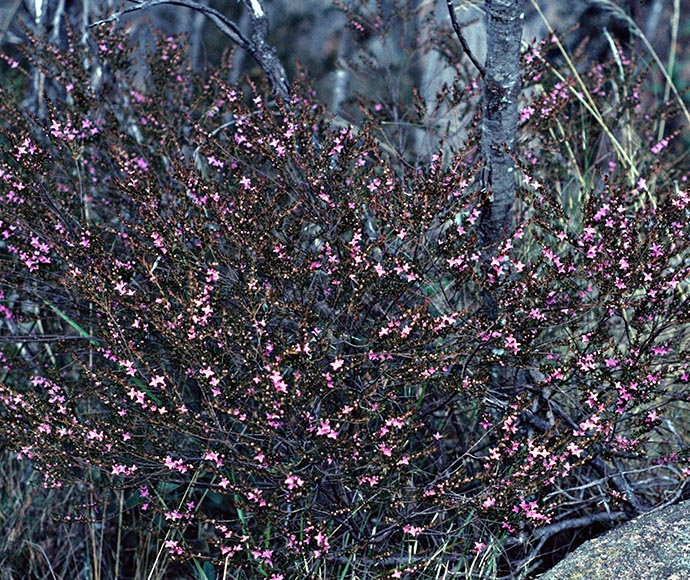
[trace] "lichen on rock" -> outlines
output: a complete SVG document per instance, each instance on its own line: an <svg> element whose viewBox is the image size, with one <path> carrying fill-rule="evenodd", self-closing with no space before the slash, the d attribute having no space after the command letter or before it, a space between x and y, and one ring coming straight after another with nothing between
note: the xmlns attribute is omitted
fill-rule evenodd
<svg viewBox="0 0 690 580"><path fill-rule="evenodd" d="M548 572L540 576L540 580L690 580L690 501L686 501L647 513L598 538L592 539L581 546Z"/></svg>

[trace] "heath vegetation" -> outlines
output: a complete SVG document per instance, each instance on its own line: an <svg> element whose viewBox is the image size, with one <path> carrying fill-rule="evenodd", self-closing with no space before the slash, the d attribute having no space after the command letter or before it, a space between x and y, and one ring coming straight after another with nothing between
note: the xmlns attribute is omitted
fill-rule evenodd
<svg viewBox="0 0 690 580"><path fill-rule="evenodd" d="M577 539L684 496L688 474L690 203L685 156L687 116L668 67L660 78L654 60L613 38L603 62L580 59L555 35L523 47L515 150L502 151L514 166L517 187L510 225L489 249L481 229L492 195L483 186L482 74L462 53L449 21L433 21L427 35L408 30L415 11L402 2L387 17L380 6L344 5L350 39L348 75L368 91L346 95L335 112L313 91L308 72L294 73L295 84L277 87L270 75L228 79L236 55L229 52L214 70L195 72L186 39L152 31L144 44L116 21L88 29L88 42L69 28L62 45L25 27L25 49L5 52L0 100L0 398L2 578L267 578L524 578L544 570ZM398 69L432 53L454 73L429 101ZM385 43L410 60L385 63Z"/></svg>

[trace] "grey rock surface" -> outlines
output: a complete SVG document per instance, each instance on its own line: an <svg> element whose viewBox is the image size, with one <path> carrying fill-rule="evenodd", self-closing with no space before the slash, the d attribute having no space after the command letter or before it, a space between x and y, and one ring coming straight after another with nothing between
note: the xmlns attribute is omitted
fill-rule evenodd
<svg viewBox="0 0 690 580"><path fill-rule="evenodd" d="M690 580L690 501L685 501L641 516L602 536L588 541L573 552L550 571L540 576L538 580Z"/></svg>

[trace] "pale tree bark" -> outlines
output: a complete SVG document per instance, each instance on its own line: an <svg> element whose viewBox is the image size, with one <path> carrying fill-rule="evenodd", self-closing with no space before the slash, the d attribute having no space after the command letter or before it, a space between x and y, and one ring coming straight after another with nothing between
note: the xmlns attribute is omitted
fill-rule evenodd
<svg viewBox="0 0 690 580"><path fill-rule="evenodd" d="M35 67L32 73L32 93L31 97L33 106L32 109L38 114L40 118L45 118L46 114L46 105L44 97L45 79L45 74ZM28 4L33 18L32 26L34 34L41 39L45 36L45 24L46 16L45 6L43 0L35 0Z"/></svg>
<svg viewBox="0 0 690 580"><path fill-rule="evenodd" d="M478 241L485 275L489 273L490 264L502 240L510 233L512 226L512 209L515 197L516 179L513 157L516 150L517 136L518 102L521 87L519 59L525 18L524 8L526 0L485 0L487 49L485 65L480 64L465 39L456 15L453 0L446 0L452 24L464 52L479 71L483 79L482 132L481 147L483 162L480 184L482 194ZM497 319L499 312L495 297L487 280L487 285L483 299L483 311L490 320Z"/></svg>
<svg viewBox="0 0 690 580"><path fill-rule="evenodd" d="M353 52L354 44L351 30L345 27L340 38L337 59L337 67L333 75L332 87L333 87L330 103L330 109L333 114L339 115L343 104L349 96L350 74L349 65L349 61Z"/></svg>
<svg viewBox="0 0 690 580"><path fill-rule="evenodd" d="M490 280L491 261L496 255L499 245L512 230L512 211L516 188L516 178L513 157L516 150L517 136L518 102L521 85L519 61L524 20L524 0L485 0L487 49L485 65L481 66L465 40L454 11L453 0L446 0L452 23L463 50L483 77L482 137L481 148L483 165L479 181L482 195L478 237L478 245L481 255L485 287L482 294L482 311L489 320L496 321L500 313L493 286ZM507 408L506 400L534 381L531 373L508 365L492 365L486 400L495 402L490 405L502 410Z"/></svg>
<svg viewBox="0 0 690 580"><path fill-rule="evenodd" d="M487 0L485 5L487 17L487 56L484 68L482 133L482 151L484 166L481 182L484 196L479 226L479 244L485 269L489 267L490 260L495 254L498 245L511 230L512 222L512 209L515 197L516 179L513 157L516 149L517 136L518 102L521 84L519 60L524 19L524 0ZM499 314L494 295L488 289L484 298L485 314L495 320Z"/></svg>
<svg viewBox="0 0 690 580"><path fill-rule="evenodd" d="M456 71L438 50L433 47L421 53L417 59L417 66L415 66L415 84L420 96L426 107L426 114L422 121L422 126L412 131L413 147L416 158L428 160L437 152L442 136L433 130L441 118L448 114L447 107L442 107L440 111L436 102L436 98L444 84L452 85ZM442 6L435 3L425 3L420 5L416 15L416 26L419 30L421 47L431 45L431 36L437 33L428 23L436 19Z"/></svg>
<svg viewBox="0 0 690 580"><path fill-rule="evenodd" d="M251 35L249 51L267 76L275 94L284 100L288 100L290 95L290 84L283 66L278 57L275 49L268 43L269 21L267 13L261 0L242 0L250 15L251 23Z"/></svg>
<svg viewBox="0 0 690 580"><path fill-rule="evenodd" d="M487 55L484 70L482 124L482 145L483 167L480 182L483 196L479 224L478 241L486 285L483 294L483 311L488 319L494 321L500 316L499 307L489 278L492 258L496 255L499 245L512 230L512 209L515 197L516 179L513 157L516 150L517 136L518 100L521 86L519 61L524 18L524 0L487 0L485 5L487 17ZM491 379L488 392L500 402L506 395L509 399L532 382L531 374L510 366L494 365L491 370Z"/></svg>

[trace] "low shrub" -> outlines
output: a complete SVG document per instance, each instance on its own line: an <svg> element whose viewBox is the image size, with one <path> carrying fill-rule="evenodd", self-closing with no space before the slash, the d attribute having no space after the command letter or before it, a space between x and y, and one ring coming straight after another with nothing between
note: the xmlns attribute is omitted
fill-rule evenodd
<svg viewBox="0 0 690 580"><path fill-rule="evenodd" d="M409 166L376 141L377 126L335 128L307 90L297 88L291 102L273 102L262 90L231 87L218 75L194 79L186 66L182 41L160 37L145 64L135 63L125 34L99 38L100 65L111 72L107 82L95 90L78 49L62 52L37 43L31 54L51 83L45 118L28 112L5 90L0 107L4 140L0 154L0 254L4 271L0 299L3 371L0 383L0 438L42 472L47 488L86 484L100 493L122 492L121 512L156 535L162 548L152 570L170 558L242 578L365 577L449 573L496 573L497 561L533 557L524 541L521 556L500 554L521 539L535 541L603 508L620 515L652 505L678 488L688 469L677 445L659 434L673 422L674 404L687 401L688 190L669 184L668 164L591 166L589 180L575 185L579 212L574 220L556 178L569 135L548 133L556 118L577 121L578 94L567 81L545 81L523 114L525 143L517 161L524 176L517 222L485 271L475 244L482 206L475 186L477 131L471 128L463 151L440 150L427 165ZM490 291L501 312L496 320L485 318L480 304ZM144 66L151 81L141 85L134 68Z"/></svg>

